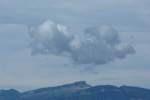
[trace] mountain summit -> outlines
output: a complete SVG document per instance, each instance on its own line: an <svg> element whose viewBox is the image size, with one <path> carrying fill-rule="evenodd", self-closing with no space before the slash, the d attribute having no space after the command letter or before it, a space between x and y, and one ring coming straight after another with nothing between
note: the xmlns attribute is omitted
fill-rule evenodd
<svg viewBox="0 0 150 100"><path fill-rule="evenodd" d="M90 88L91 86L90 85L85 82L87 81L79 81L69 84L60 86L58 87L66 88L64 87L68 88L81 89Z"/></svg>
<svg viewBox="0 0 150 100"><path fill-rule="evenodd" d="M80 82L76 82L69 84L53 87L42 88L25 92L21 93L16 90L10 89L12 90L0 90L0 100L150 100L150 91L149 89L139 88L140 87L124 86L118 87L111 85L104 85L92 86L88 85L85 81L78 81Z"/></svg>

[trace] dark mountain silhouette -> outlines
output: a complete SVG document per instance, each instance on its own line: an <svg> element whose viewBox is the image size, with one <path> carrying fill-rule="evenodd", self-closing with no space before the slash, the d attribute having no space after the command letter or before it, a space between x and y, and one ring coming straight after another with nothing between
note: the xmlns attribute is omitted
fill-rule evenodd
<svg viewBox="0 0 150 100"><path fill-rule="evenodd" d="M18 97L19 99L21 95L22 94L17 91L18 90L11 89L9 90L0 90L0 100L18 100Z"/></svg>
<svg viewBox="0 0 150 100"><path fill-rule="evenodd" d="M81 82L77 82L70 84L54 87L40 88L42 89L33 90L21 93L16 90L10 89L12 90L0 90L0 100L150 100L150 90L148 89L141 88L137 87L125 86L118 87L111 85L106 85L92 86L88 85L85 81L79 81Z"/></svg>

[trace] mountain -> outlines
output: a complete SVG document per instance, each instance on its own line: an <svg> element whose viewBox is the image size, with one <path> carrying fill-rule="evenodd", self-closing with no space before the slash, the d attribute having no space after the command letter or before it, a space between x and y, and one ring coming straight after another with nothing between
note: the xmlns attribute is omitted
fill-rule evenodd
<svg viewBox="0 0 150 100"><path fill-rule="evenodd" d="M18 100L19 97L20 99L21 94L16 90L12 89L8 90L0 90L0 100Z"/></svg>
<svg viewBox="0 0 150 100"><path fill-rule="evenodd" d="M140 87L124 86L118 87L111 85L103 85L93 86L89 85L84 81L79 81L81 82L76 82L71 84L61 85L63 86L52 87L42 88L34 90L28 91L22 93L17 91L17 90L12 89L10 90L0 90L0 100L150 100L150 91L149 89L139 88Z"/></svg>

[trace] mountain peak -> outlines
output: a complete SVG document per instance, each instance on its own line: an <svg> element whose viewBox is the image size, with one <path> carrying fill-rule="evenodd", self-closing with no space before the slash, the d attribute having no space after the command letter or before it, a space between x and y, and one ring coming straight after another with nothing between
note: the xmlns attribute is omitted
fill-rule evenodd
<svg viewBox="0 0 150 100"><path fill-rule="evenodd" d="M52 87L42 88L35 90L33 90L25 92L23 93L27 95L28 94L29 95L34 93L35 94L44 92L59 93L57 94L62 93L64 92L64 93L68 92L66 93L71 92L69 93L74 92L75 92L80 90L89 88L92 87L85 82L87 81L79 81L72 83L58 86Z"/></svg>
<svg viewBox="0 0 150 100"><path fill-rule="evenodd" d="M79 81L69 84L63 86L66 87L72 87L82 89L92 87L90 85L85 82L87 81Z"/></svg>
<svg viewBox="0 0 150 100"><path fill-rule="evenodd" d="M74 84L81 85L87 85L86 81L78 81L74 82Z"/></svg>

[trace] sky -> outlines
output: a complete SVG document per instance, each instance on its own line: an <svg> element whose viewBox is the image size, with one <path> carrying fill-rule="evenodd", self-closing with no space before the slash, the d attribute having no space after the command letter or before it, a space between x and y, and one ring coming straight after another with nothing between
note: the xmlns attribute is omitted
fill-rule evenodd
<svg viewBox="0 0 150 100"><path fill-rule="evenodd" d="M84 80L93 85L110 84L119 86L122 85L131 85L150 88L150 61L149 63L150 55L150 16L150 0L76 0L10 0L0 0L0 72L0 89L7 89L14 88L23 91L42 87L53 86L69 83L76 81Z"/></svg>

